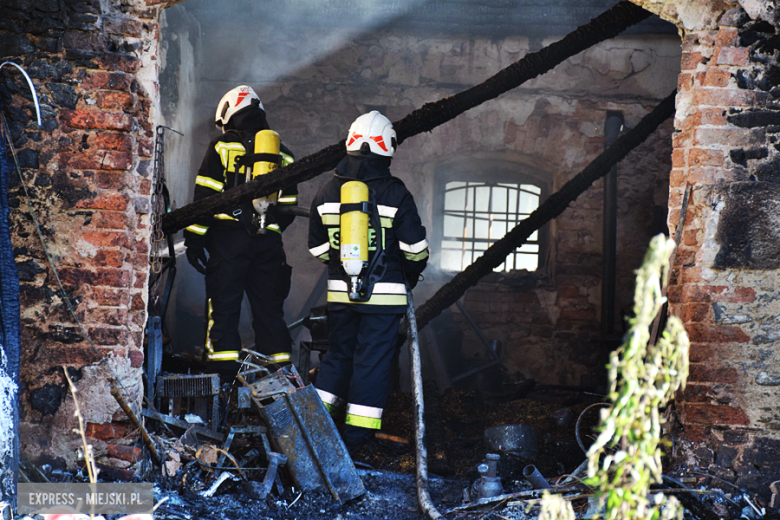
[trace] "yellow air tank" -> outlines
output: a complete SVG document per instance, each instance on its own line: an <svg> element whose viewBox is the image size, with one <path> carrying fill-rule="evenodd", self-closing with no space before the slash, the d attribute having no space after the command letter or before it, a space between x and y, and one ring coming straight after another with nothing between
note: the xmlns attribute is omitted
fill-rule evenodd
<svg viewBox="0 0 780 520"><path fill-rule="evenodd" d="M350 299L357 299L362 283L358 278L368 262L368 238L369 214L358 209L340 214L340 259L345 272L351 278ZM348 204L360 204L368 202L369 196L367 185L359 181L349 181L341 186L340 199L342 206Z"/></svg>
<svg viewBox="0 0 780 520"><path fill-rule="evenodd" d="M272 130L262 130L256 133L254 143L254 153L273 154L279 157L280 149L280 137L278 133ZM265 197L261 197L253 200L253 206L255 210L260 217L260 232L264 232L266 225L266 214L270 206L276 203L278 193L274 193ZM278 168L278 164L270 161L258 161L253 164L252 171L252 179L256 178L261 175L264 175Z"/></svg>

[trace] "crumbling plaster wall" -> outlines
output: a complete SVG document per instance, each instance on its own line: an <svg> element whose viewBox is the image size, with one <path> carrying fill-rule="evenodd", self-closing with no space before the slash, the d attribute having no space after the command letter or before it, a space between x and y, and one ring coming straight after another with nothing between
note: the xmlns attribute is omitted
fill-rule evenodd
<svg viewBox="0 0 780 520"><path fill-rule="evenodd" d="M413 110L478 83L552 39L532 41L522 36L493 39L456 34L425 36L386 28L350 38L336 52L306 60L311 40L296 33L307 29L290 24L283 32L254 18L251 32L217 21L204 22L197 43L187 41L183 45L199 49L193 71L176 66L178 78L194 77L200 90L195 107L198 127L176 127L189 137L170 146L171 154L180 146L193 150L188 169L170 173L169 183L176 192L192 194L195 172L210 137L214 135L213 112L220 97L239 82L253 85L263 101L271 125L299 158L343 139L352 120L370 107L382 107L391 120L399 120ZM577 55L547 74L436 129L402 143L391 168L413 192L430 235L439 223L435 199L435 174L452 164L498 160L514 164L518 171L527 166L546 173L551 193L603 151L603 129L607 110L623 111L628 128L634 125L674 88L679 68L680 44L675 36L621 36ZM599 320L601 265L601 186L600 182L552 225L551 262L538 275L518 282L495 276L469 291L464 304L489 337L503 341L505 367L515 377L522 375L553 384L580 384L582 376L603 367ZM634 273L651 235L654 205L666 205L671 150L671 120L619 166L619 308L630 306ZM323 267L306 250L307 221L299 218L284 234L285 249L293 270L293 288L286 305L288 321L292 321L318 280ZM202 321L202 297L169 320L174 343L197 327ZM415 293L420 305L453 275L436 271L436 254ZM202 285L202 277L184 264L179 274L178 291ZM301 204L309 204L327 174L299 186ZM181 35L174 19L185 20L186 2L165 12L169 29ZM468 334L463 348L466 355L484 355L475 338ZM183 121L192 105L178 105L169 121ZM189 345L177 344L176 349L202 349L201 337ZM164 35L168 49L183 39L170 40ZM242 41L240 34L251 34L251 41ZM254 341L249 331L244 341ZM175 201L180 208L187 199Z"/></svg>
<svg viewBox="0 0 780 520"><path fill-rule="evenodd" d="M3 70L2 99L30 200L30 207L18 178L10 190L12 238L21 281L22 343L20 416L22 453L30 460L72 466L77 463L80 441L73 431L76 426L73 404L62 370L66 366L77 387L82 412L105 477L129 477L141 451L133 445L138 436L108 391L113 381L136 410L140 406L149 242L149 216L154 128L158 115L158 16L163 3L153 0L48 0L44 1L8 0L0 7L0 51L4 60L12 60L27 69L37 88L44 123L37 127L32 100L21 77L7 68ZM85 340L62 296L31 216L33 210L52 261L92 346Z"/></svg>
<svg viewBox="0 0 780 520"><path fill-rule="evenodd" d="M770 483L776 479L780 455L780 412L777 395L780 384L778 341L780 335L777 268L780 245L777 214L780 117L777 25L769 2L731 2L649 2L663 6L664 13L682 9L699 9L700 23L678 23L684 38L676 117L668 219L670 230L676 226L686 185L692 185L691 197L669 295L671 313L683 319L691 341L691 365L687 389L678 396L676 410L684 429L678 444L679 459L690 467L699 468L755 492L768 504Z"/></svg>

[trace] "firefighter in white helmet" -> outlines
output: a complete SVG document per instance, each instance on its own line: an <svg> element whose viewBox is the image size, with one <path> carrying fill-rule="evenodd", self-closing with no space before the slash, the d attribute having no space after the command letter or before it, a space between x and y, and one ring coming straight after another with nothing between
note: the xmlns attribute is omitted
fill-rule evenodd
<svg viewBox="0 0 780 520"><path fill-rule="evenodd" d="M283 364L290 361L291 338L283 318L283 304L290 290L291 268L287 263L282 243L282 233L295 216L275 214L274 206L297 205L297 186L261 200L262 204L249 203L226 212L202 219L187 227L184 233L187 258L194 268L206 275L207 329L205 351L208 371L219 373L227 378L236 375L241 344L238 330L241 304L245 292L251 307L256 350L271 357L272 361ZM263 105L252 87L242 85L231 90L219 101L214 122L224 132L211 140L195 180L194 201L218 194L242 184L252 177L294 162L293 154L279 142L278 134L269 129Z"/></svg>
<svg viewBox="0 0 780 520"><path fill-rule="evenodd" d="M356 118L349 130L346 142L347 155L337 166L336 175L320 189L311 206L309 245L311 254L328 265L328 306L329 348L322 361L315 385L322 400L332 414L346 404L346 423L343 435L345 443L353 454L363 446L374 441L374 433L381 428L381 418L390 388L391 365L397 342L397 332L407 304L406 283L414 287L427 262L429 253L425 229L422 225L413 197L401 181L390 174L389 167L397 146L396 135L391 122L376 110ZM367 226L368 242L361 244L360 225ZM367 254L361 251L367 245Z"/></svg>

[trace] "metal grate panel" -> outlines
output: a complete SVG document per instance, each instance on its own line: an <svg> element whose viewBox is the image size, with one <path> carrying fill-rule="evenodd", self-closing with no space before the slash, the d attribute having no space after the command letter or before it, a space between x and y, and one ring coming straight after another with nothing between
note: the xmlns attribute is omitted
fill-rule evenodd
<svg viewBox="0 0 780 520"><path fill-rule="evenodd" d="M219 384L220 380L218 374L204 374L192 375L169 374L159 376L157 380L157 392L160 397L205 397L219 395Z"/></svg>

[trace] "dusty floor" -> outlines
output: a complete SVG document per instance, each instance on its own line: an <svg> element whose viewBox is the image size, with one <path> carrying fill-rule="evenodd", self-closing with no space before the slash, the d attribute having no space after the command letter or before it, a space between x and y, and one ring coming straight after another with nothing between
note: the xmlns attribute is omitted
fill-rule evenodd
<svg viewBox="0 0 780 520"><path fill-rule="evenodd" d="M499 470L505 492L522 491L530 487L522 476L522 469L531 462L550 480L572 472L585 458L575 439L575 420L589 404L599 401L599 396L576 391L537 388L520 398L516 395L488 398L474 390L450 389L440 394L433 388L426 388L426 414L428 433L430 492L433 503L442 513L463 504L463 490L479 476L475 468L484 458L487 448L483 438L486 427L508 424L526 424L536 430L538 455L532 460L503 456ZM361 466L359 472L367 491L365 496L340 506L326 493L297 493L290 489L282 496L261 500L248 499L239 482L225 482L215 497L203 498L181 484L181 478L163 478L158 481L159 497L169 497L154 516L166 519L279 519L292 520L375 519L408 520L424 518L417 505L415 477L414 450L398 456L387 452L373 452L367 461L371 467ZM404 393L393 393L383 416L383 433L413 441L412 395ZM524 518L535 513L518 507L501 510L503 518ZM583 416L582 434L585 440L598 414L589 412ZM473 514L455 513L448 518L474 518Z"/></svg>

